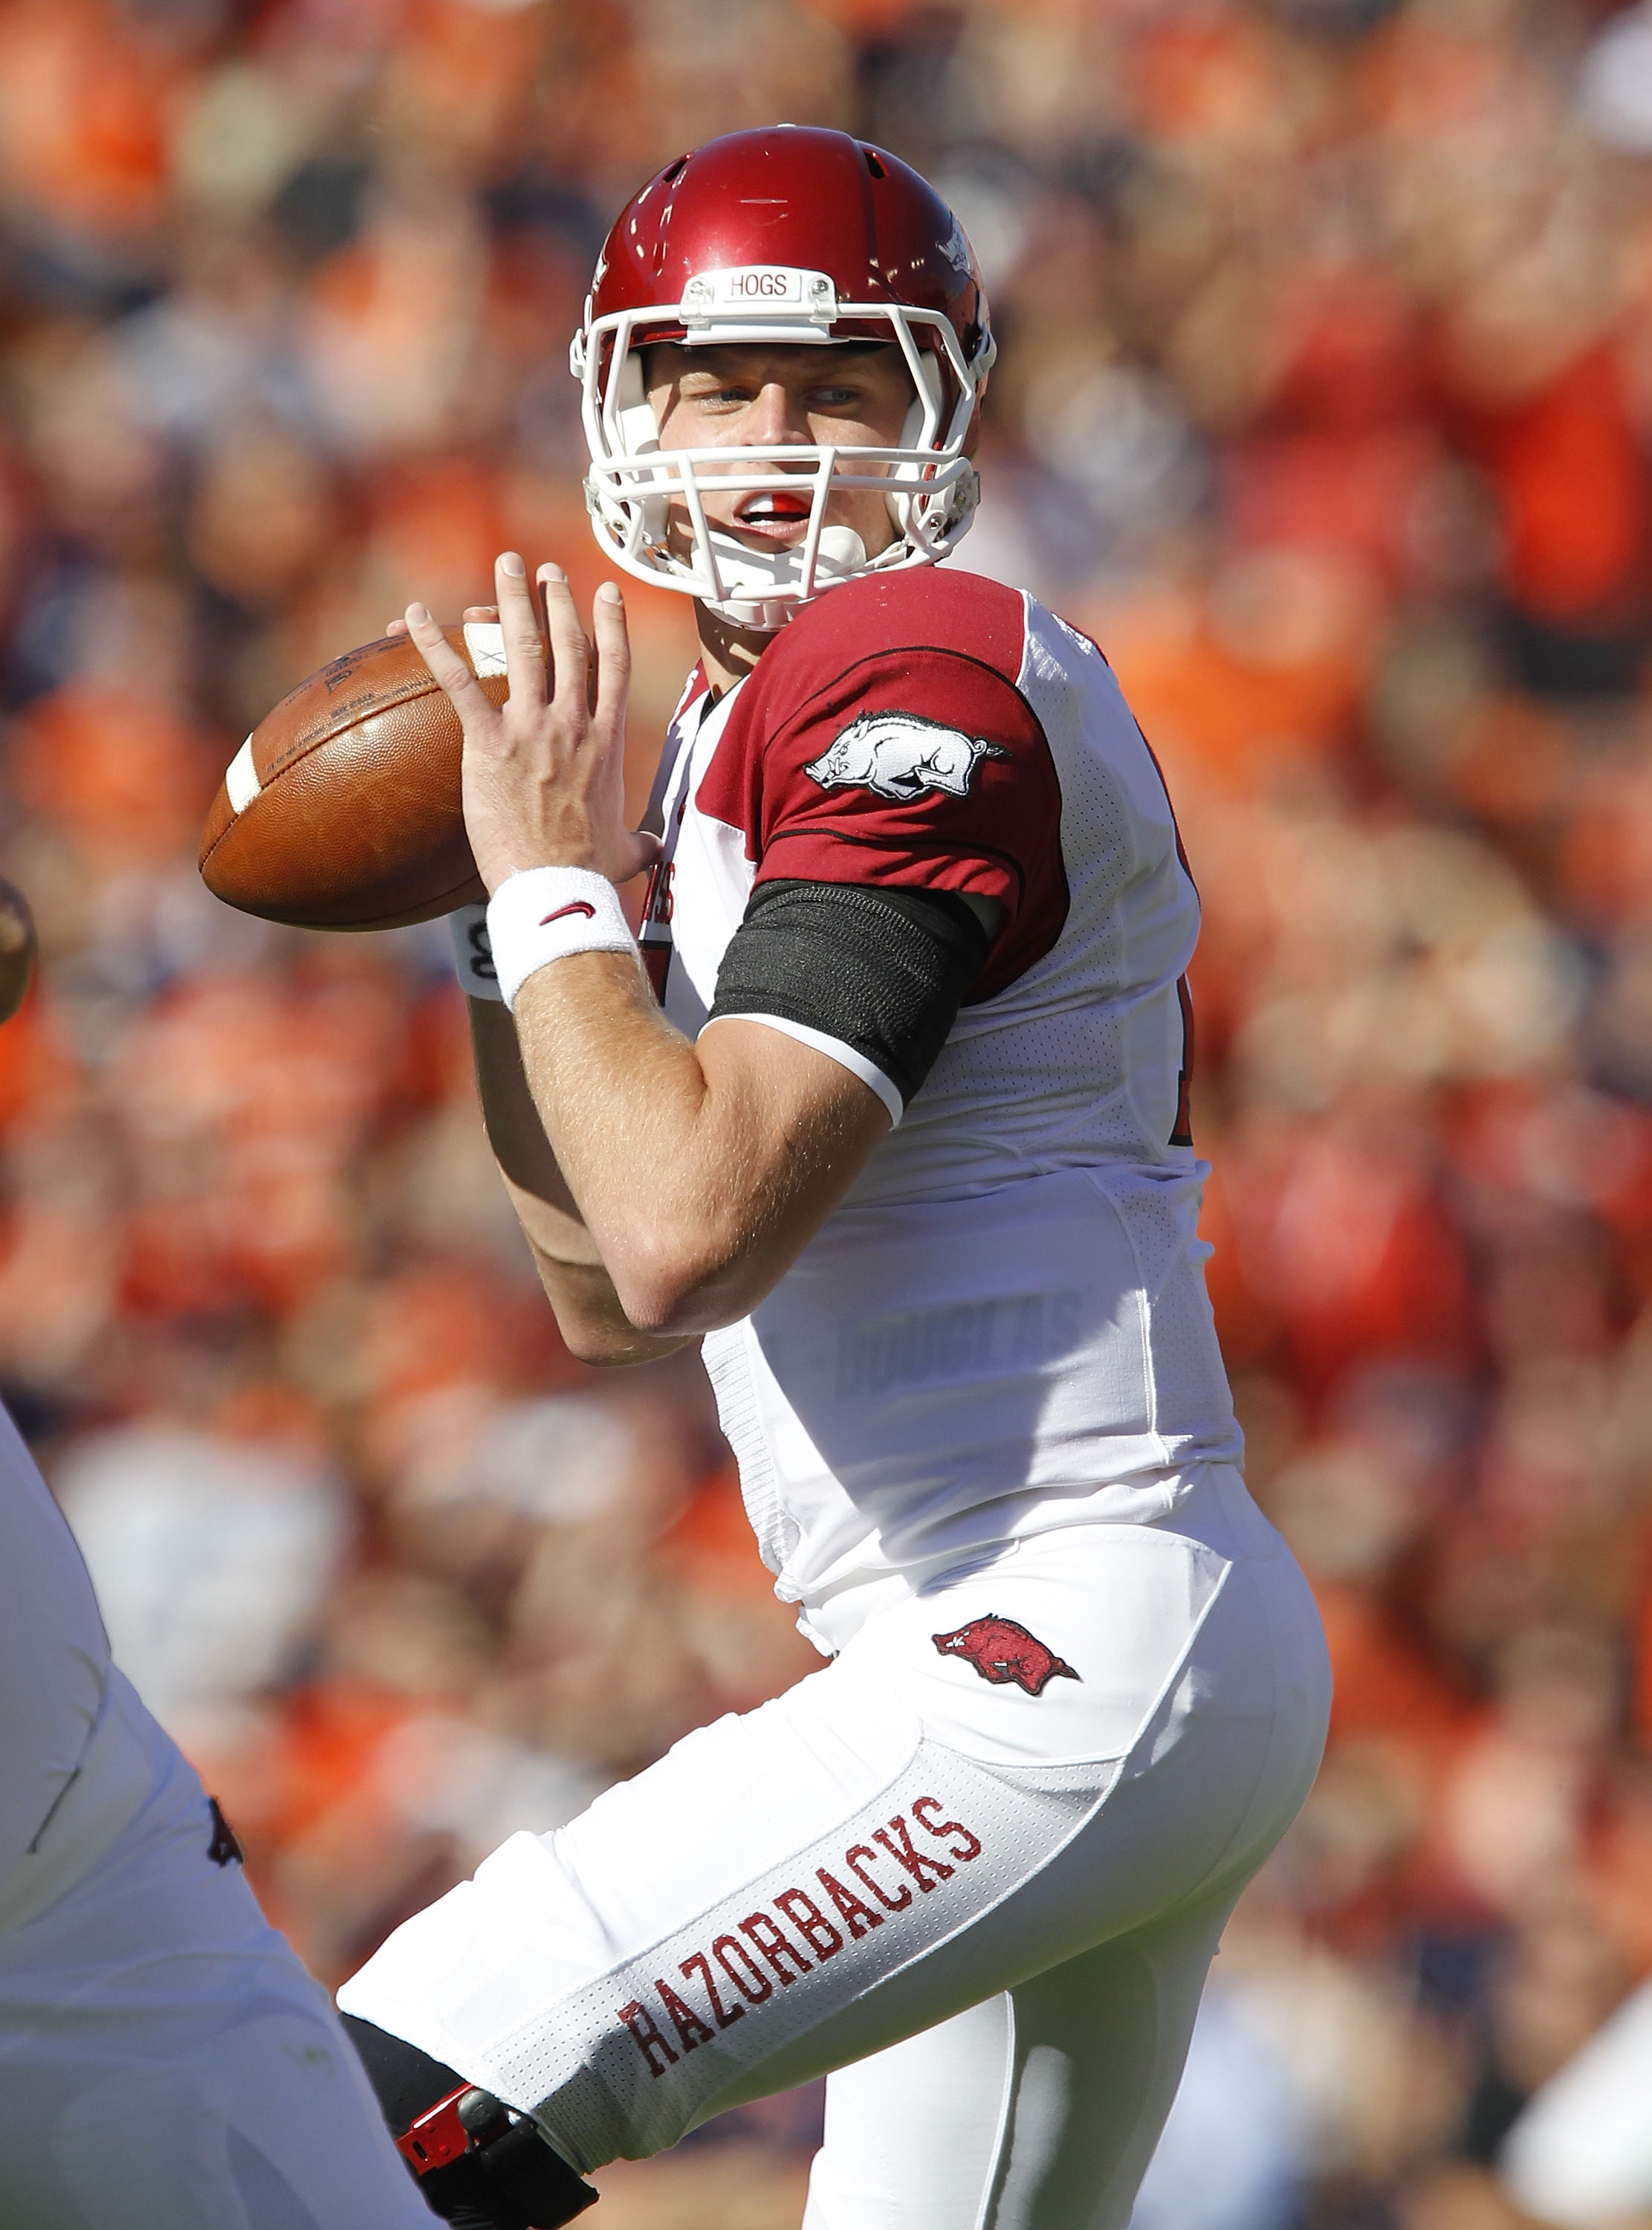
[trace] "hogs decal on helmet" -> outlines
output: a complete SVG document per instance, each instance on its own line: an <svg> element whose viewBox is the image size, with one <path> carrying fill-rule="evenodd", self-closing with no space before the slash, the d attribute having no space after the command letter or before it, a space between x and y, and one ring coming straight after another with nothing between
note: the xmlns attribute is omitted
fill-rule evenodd
<svg viewBox="0 0 1652 2230"><path fill-rule="evenodd" d="M602 249L570 363L582 385L584 427L592 461L585 488L597 539L607 557L634 576L691 595L738 625L775 628L808 598L853 576L933 563L949 554L968 525L979 489L972 457L981 393L996 351L978 265L953 211L916 172L890 155L835 130L783 126L727 134L679 158L652 178L622 210ZM811 497L807 532L796 547L755 551L707 520L704 499L711 478L722 494L773 487L773 449L760 447L663 449L643 380L641 350L661 341L688 345L892 344L901 348L914 395L898 445L884 448L787 444L786 462ZM853 530L826 523L832 489L884 491L896 538L871 558ZM672 502L688 532L688 547L667 545Z"/></svg>

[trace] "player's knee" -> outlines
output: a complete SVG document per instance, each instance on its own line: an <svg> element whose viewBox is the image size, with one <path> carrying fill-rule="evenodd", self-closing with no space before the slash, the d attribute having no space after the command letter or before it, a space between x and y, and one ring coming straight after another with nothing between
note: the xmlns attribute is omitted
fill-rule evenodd
<svg viewBox="0 0 1652 2230"><path fill-rule="evenodd" d="M599 2195L543 2141L534 2124L416 2047L348 2014L343 2023L366 2070L391 2133L433 2214L466 2230L556 2230L593 2203Z"/></svg>

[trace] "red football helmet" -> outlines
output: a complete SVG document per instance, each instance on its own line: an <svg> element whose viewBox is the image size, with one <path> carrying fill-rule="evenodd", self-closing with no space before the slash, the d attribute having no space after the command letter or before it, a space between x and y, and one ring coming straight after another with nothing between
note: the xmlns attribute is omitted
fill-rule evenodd
<svg viewBox="0 0 1652 2230"><path fill-rule="evenodd" d="M741 625L778 628L801 602L856 574L932 563L949 553L968 525L979 489L970 455L980 394L995 353L979 267L955 215L918 174L891 156L837 131L783 126L723 136L667 165L627 204L605 242L571 354L593 464L585 486L597 540L609 558L636 576L691 595ZM650 343L820 345L868 340L900 345L915 396L898 448L787 446L787 467L813 467L813 506L804 541L794 550L755 551L707 522L699 474L714 469L719 491L744 493L772 486L774 450L760 447L661 450L639 352ZM824 525L832 487L885 491L897 539L871 559L852 529ZM691 556L672 555L665 543L672 498L681 497L693 535Z"/></svg>

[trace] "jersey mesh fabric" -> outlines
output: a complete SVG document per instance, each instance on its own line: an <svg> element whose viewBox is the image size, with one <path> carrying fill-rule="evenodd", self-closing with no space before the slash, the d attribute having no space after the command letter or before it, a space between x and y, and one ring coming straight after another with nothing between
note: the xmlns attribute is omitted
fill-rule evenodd
<svg viewBox="0 0 1652 2230"><path fill-rule="evenodd" d="M1205 1168L1177 1131L1186 1050L1180 987L1198 935L1198 900L1158 766L1096 646L1024 595L975 577L938 571L851 583L800 615L748 679L717 702L691 689L670 733L659 790L667 856L643 936L673 947L664 978L666 1014L692 1036L706 1022L723 957L755 886L791 879L988 896L1005 908L1004 924L928 1076L816 1241L749 1321L708 1337L704 1350L765 1556L818 1640L835 1644L864 1589L1084 1515L1156 1517L1174 1473L1241 1450L1204 1285L1197 1221Z"/></svg>

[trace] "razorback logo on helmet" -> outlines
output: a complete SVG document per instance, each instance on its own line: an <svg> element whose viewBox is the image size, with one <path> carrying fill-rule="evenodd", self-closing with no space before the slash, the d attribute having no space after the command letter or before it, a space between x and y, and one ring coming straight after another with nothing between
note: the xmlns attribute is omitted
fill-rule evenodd
<svg viewBox="0 0 1652 2230"><path fill-rule="evenodd" d="M1012 1682L1036 1698L1053 1677L1082 1678L1077 1672L1017 1621L989 1614L950 1632L931 1636L938 1652L944 1656L961 1656L971 1662L980 1677L996 1685Z"/></svg>
<svg viewBox="0 0 1652 2230"><path fill-rule="evenodd" d="M955 216L950 234L941 248L941 252L946 260L961 277L967 278L973 274L974 267L973 251L961 225Z"/></svg>
<svg viewBox="0 0 1652 2230"><path fill-rule="evenodd" d="M823 755L803 770L822 789L858 785L894 802L909 802L932 790L961 799L967 795L976 767L982 758L1010 757L1004 748L913 712L897 712L862 713L842 732Z"/></svg>

